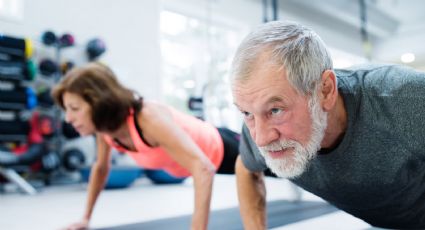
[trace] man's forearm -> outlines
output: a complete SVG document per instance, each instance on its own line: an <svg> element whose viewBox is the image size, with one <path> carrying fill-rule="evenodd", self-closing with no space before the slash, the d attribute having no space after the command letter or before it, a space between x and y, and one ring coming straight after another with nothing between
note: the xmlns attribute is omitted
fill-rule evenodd
<svg viewBox="0 0 425 230"><path fill-rule="evenodd" d="M247 169L246 169L241 160L239 156L236 165L237 187L238 193L238 197L240 205L240 209L242 220L244 225L244 229L250 230L251 229L266 229L267 225L266 210L266 201L265 203L266 191L262 173L257 173L251 172Z"/></svg>

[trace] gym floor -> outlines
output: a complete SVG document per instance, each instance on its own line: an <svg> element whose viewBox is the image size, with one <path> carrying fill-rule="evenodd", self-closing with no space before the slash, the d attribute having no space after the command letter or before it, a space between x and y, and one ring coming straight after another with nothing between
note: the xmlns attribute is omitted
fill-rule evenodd
<svg viewBox="0 0 425 230"><path fill-rule="evenodd" d="M98 201L91 223L91 228L96 229L100 228L105 229L111 228L116 229L139 229L131 228L119 227L135 223L142 223L190 214L193 206L193 195L192 182L189 178L183 184L173 185L154 185L148 180L142 177L135 182L131 187L123 189L105 190ZM67 224L79 219L83 213L86 196L86 183L44 187L35 195L25 195L16 191L6 191L0 194L0 229L15 230L38 229L60 229ZM375 229L366 223L343 212L333 210L332 212L279 227L273 228L281 230L320 229L339 229L356 230ZM235 177L231 175L217 175L214 184L212 207L213 212L220 210L232 208L236 210L238 204L235 183ZM297 194L289 181L278 179L266 178L267 198L269 202L281 200L294 200ZM307 201L322 202L321 199L305 191L301 191L301 201ZM229 218L240 218L233 210L234 216ZM174 225L173 229L178 229Z"/></svg>

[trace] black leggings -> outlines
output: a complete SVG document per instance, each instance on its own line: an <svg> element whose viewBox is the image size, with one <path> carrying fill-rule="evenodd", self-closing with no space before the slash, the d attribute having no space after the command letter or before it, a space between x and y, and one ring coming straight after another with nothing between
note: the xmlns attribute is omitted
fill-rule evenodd
<svg viewBox="0 0 425 230"><path fill-rule="evenodd" d="M218 174L234 174L235 172L235 164L239 151L240 134L237 133L227 128L217 128L220 135L223 141L224 149L224 154L223 159L217 171Z"/></svg>
<svg viewBox="0 0 425 230"><path fill-rule="evenodd" d="M237 157L239 153L240 134L236 133L229 129L225 128L217 128L221 137L223 141L224 149L224 154L222 162L219 167L217 171L217 174L235 174L235 165ZM277 177L275 174L270 171L270 169L268 169L264 171L264 175L266 176L273 177Z"/></svg>

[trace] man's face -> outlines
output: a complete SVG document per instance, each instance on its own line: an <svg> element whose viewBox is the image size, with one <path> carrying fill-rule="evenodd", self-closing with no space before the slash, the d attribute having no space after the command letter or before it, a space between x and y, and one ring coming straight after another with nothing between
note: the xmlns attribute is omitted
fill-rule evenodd
<svg viewBox="0 0 425 230"><path fill-rule="evenodd" d="M327 124L326 119L326 113L322 110L318 98L313 98L298 94L287 80L286 74L283 69L279 70L273 67L257 68L252 74L248 80L242 82L238 81L233 84L232 89L235 104L244 115L245 122L253 139L259 148L266 161L269 168L279 177L292 178L299 176L304 172L309 162L316 154L320 148L320 144L323 138L325 129Z"/></svg>

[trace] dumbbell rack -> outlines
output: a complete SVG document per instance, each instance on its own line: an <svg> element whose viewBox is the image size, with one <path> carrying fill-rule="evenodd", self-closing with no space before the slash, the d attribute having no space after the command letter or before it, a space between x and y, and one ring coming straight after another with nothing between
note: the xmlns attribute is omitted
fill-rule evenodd
<svg viewBox="0 0 425 230"><path fill-rule="evenodd" d="M59 153L62 149L63 144L63 140L61 137L62 133L62 129L60 124L62 119L61 115L62 115L61 111L57 106L53 106L52 109L53 110L54 124L57 124L56 129L56 134L54 140L53 138L53 143L54 145L53 150L57 153ZM54 58L56 63L59 64L61 59L61 48L58 44L54 46L55 50L55 58ZM54 82L56 84L59 82L62 76L61 72L58 68L58 71L55 72L53 76Z"/></svg>
<svg viewBox="0 0 425 230"><path fill-rule="evenodd" d="M49 139L49 151L59 157L61 162L60 167L55 170L56 174L55 183L62 183L77 182L71 173L76 171L81 164L83 164L85 160L84 154L76 148L70 148L65 142L80 135L70 125L66 125L63 121L63 114L61 109L57 106L52 106L48 109L52 115L53 113L53 123L57 124L55 131L54 137ZM74 43L74 37L70 34L66 33L59 37L52 31L45 31L42 36L40 45L44 49L48 49L55 52L48 55L52 58L51 62L57 66L56 70L50 77L53 81L50 86L57 84L68 70L74 66L74 61L61 62L65 52L61 52L65 49L72 48L76 51L81 51L81 48L83 48L88 57L81 56L83 62L86 61L91 61L100 56L106 49L103 42L99 39L93 39L85 46L79 45ZM40 64L40 72L43 72ZM76 58L79 60L80 56ZM43 58L44 61L47 58Z"/></svg>
<svg viewBox="0 0 425 230"><path fill-rule="evenodd" d="M63 148L64 140L62 129L62 112L60 108L55 105L52 105L42 109L46 114L46 112L52 116L53 133L51 137L46 138L46 143L48 154L50 157L50 161L52 161L52 167L50 170L53 172L48 172L48 174L55 172L59 173L60 163L60 154ZM55 38L54 42L47 44L43 41L39 45L45 49L53 49L54 52L52 56L52 64L56 65L56 70L48 77L52 80L49 84L49 88L50 88L59 82L62 77L62 73L60 69L59 63L61 63L62 57L62 52L63 48L67 48L73 45L65 45ZM49 176L45 182L47 184L51 184L51 179ZM46 57L43 59L46 60Z"/></svg>
<svg viewBox="0 0 425 230"><path fill-rule="evenodd" d="M70 34L66 33L59 37L53 31L45 31L42 36L42 42L45 46L53 48L55 52L53 62L60 63L62 68L64 63L67 70L68 70L74 66L73 62L62 62L62 50L69 47L78 48L82 48L87 56L88 57L83 56L83 61L93 61L98 59L106 50L105 42L99 38L90 39L85 46L76 44L74 42L74 37ZM61 170L57 170L63 173L63 176L66 176L65 171L68 173L76 171L79 165L81 166L85 160L84 154L77 148L73 148L67 149L65 141L75 137L75 135L80 136L73 128L73 127L62 122L62 125L59 125L56 130L56 137L52 142L53 146L52 148L56 153L60 153L62 164ZM53 109L55 123L61 123L62 119L62 111L56 105ZM56 71L53 77L55 85L62 78L66 71Z"/></svg>
<svg viewBox="0 0 425 230"><path fill-rule="evenodd" d="M84 156L80 154L66 152L62 153L66 138L75 138L75 136L69 137L71 129L67 126L63 127L62 116L62 112L60 108L54 105L51 99L49 89L60 81L63 75L62 62L63 48L75 47L72 35L64 33L60 38L50 31L47 31L42 34L41 41L37 39L33 39L34 44L37 52L32 59L38 61L40 73L34 82L32 77L28 82L22 80L22 75L29 74L22 71L18 74L10 74L7 76L3 76L0 68L0 93L7 88L11 91L17 89L24 92L23 88L33 89L39 93L32 92L32 96L38 103L36 111L32 111L33 103L30 110L29 105L22 105L22 103L10 103L10 101L4 101L6 94L0 95L0 122L2 121L2 117L7 117L22 116L21 111L32 110L27 113L22 115L28 120L30 118L36 120L42 116L51 119L52 132L47 134L38 130L42 137L43 151L38 151L42 154L41 158L37 158L42 165L40 171L45 184L49 184L54 180L53 176L59 176L60 181L54 181L63 183L66 175L64 169L68 170L76 165L67 166L66 162L64 158L72 156L71 163L77 157L80 163L85 159L79 159ZM2 157L0 153L0 174L2 174L10 181L15 183L24 191L29 194L35 193L35 189L21 177L19 173L10 168L7 163L1 162ZM87 55L86 61L94 61L107 50L104 43L99 37L89 40L86 46L76 46L83 49ZM0 123L0 148L2 141L23 142L27 142L29 134L23 130L21 135L13 135L5 133ZM17 50L9 47L2 47L0 42L0 62L5 54L12 50L12 55L23 55L27 50L21 47ZM50 75L42 73L41 63L45 59L50 60L54 67L54 73ZM14 68L18 71L24 69L31 70L32 76L36 75L34 72L36 68L32 61L32 68L26 67L23 61L18 68ZM66 69L72 68L74 62L66 62ZM49 99L46 103L40 96L42 92ZM39 174L31 174L31 179L38 179ZM9 109L6 113L2 111L2 107L7 105ZM20 127L17 122L15 125L8 125L8 127ZM37 124L37 129L40 129L41 124ZM0 183L0 192L3 187ZM66 136L63 131L68 131ZM29 169L29 165L24 165ZM62 161L63 167L60 167ZM24 40L17 38L17 40Z"/></svg>
<svg viewBox="0 0 425 230"><path fill-rule="evenodd" d="M29 59L32 52L31 41L26 39L7 36L0 36L0 126L0 143L6 143L23 142L27 141L29 133L29 129L27 129L28 122L23 118L25 113L30 111L35 107L36 103L35 94L30 87L26 85L27 81L33 80L35 73L35 67ZM14 168L5 166L0 161L0 174L16 185L28 194L35 194L36 190L22 177L20 176Z"/></svg>
<svg viewBox="0 0 425 230"><path fill-rule="evenodd" d="M29 125L29 117L34 118L35 111L32 109L36 107L38 95L33 90L36 84L45 81L49 88L58 82L62 76L59 66L52 76L47 78L38 76L34 81L36 66L32 64L33 71L29 71L26 65L27 61L25 57L26 46L28 41L20 38L6 37L6 43L0 39L0 121L0 143L7 141L8 147L17 143L28 143L29 135L29 129L32 129L33 124ZM58 171L60 163L59 151L60 153L63 143L61 120L61 110L53 104L43 108L38 105L36 113L42 112L44 115L53 117L52 126L54 126L54 132L51 137L47 138L43 136L42 143L45 148L40 153L40 161L45 184L50 184L53 172ZM24 179L15 169L28 171L31 165L22 165L18 163L12 166L5 161L2 163L0 160L0 174L15 184L22 190L28 194L34 194L36 191L33 186ZM35 40L34 41L38 51L54 51L53 55L49 52L53 58L55 63L60 63L62 48L69 47L58 43L51 45L49 48L44 44ZM25 124L32 127L24 130L16 134L17 129ZM26 119L25 121L16 121L15 117L20 117L23 112ZM15 58L16 56L20 57L19 62L15 60L7 62L2 59ZM11 128L16 133L7 132L6 128ZM12 47L1 46L1 45L12 43ZM37 55L32 59L39 59L41 55ZM50 167L49 171L45 171L46 165ZM28 92L31 92L31 96L32 100L29 99ZM19 43L20 46L14 47L15 43ZM7 118L8 122L1 121ZM29 72L31 72L31 77L28 77ZM10 153L8 150L2 153ZM1 126L4 122L7 125ZM12 154L10 156L17 157ZM36 52L38 54L43 52Z"/></svg>

